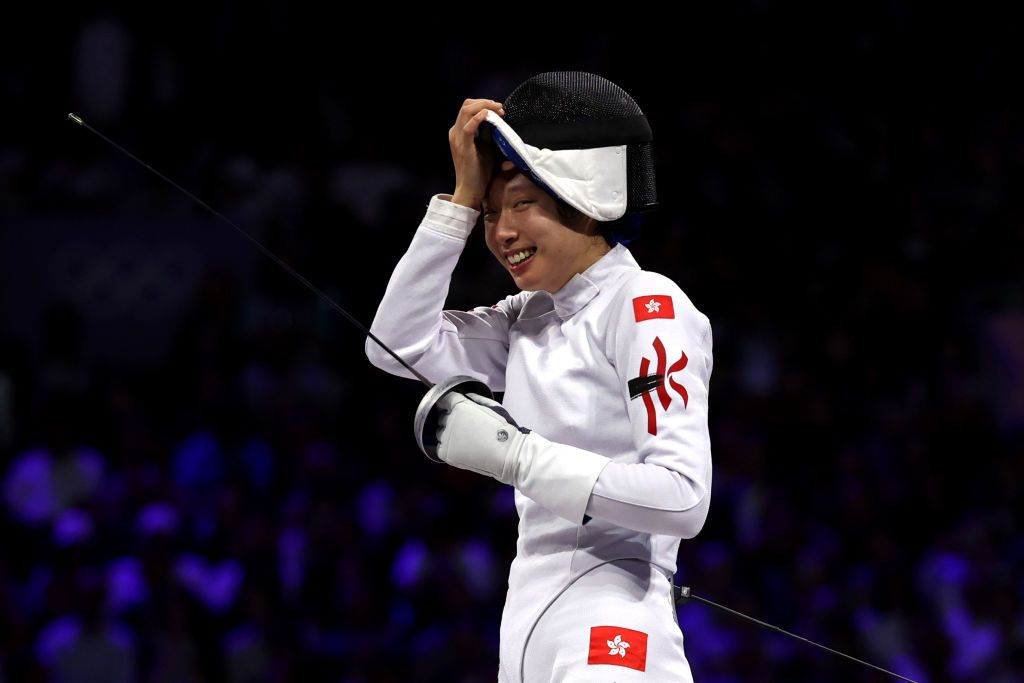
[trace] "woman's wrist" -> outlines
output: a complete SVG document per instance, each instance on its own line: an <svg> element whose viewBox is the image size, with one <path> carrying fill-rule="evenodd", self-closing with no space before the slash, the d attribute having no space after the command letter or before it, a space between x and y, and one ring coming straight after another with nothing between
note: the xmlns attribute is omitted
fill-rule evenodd
<svg viewBox="0 0 1024 683"><path fill-rule="evenodd" d="M458 204L471 208L479 210L482 203L482 198L474 196L474 195L460 188L457 188L452 196L451 201Z"/></svg>

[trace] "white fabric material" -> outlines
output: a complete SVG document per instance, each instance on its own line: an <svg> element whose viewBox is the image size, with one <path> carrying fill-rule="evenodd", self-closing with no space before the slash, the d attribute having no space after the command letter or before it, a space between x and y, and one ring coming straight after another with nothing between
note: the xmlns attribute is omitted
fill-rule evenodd
<svg viewBox="0 0 1024 683"><path fill-rule="evenodd" d="M586 512L589 516L615 521L624 527L648 533L673 535L685 539L693 538L700 531L707 513L710 499L704 487L694 486L675 471L648 463L638 464L616 463L608 463L609 472L598 479L593 489Z"/></svg>
<svg viewBox="0 0 1024 683"><path fill-rule="evenodd" d="M612 221L624 215L627 207L627 154L625 145L575 150L554 150L532 146L522 140L516 132L496 112L487 110L486 121L497 127L505 138L539 178L559 196L570 205L598 221Z"/></svg>
<svg viewBox="0 0 1024 683"><path fill-rule="evenodd" d="M479 212L444 201L439 194L432 199L425 218L393 274L371 330L434 383L457 374L471 375L504 395L502 402L517 423L552 441L610 459L597 478L586 512L593 517L584 524L574 524L517 489L515 498L520 530L501 625L500 681L516 681L528 633L545 606L576 577L602 563L621 558L637 558L656 565L669 576L675 575L679 539L697 534L708 513L712 470L707 421L708 389L712 367L711 326L674 282L659 274L641 270L626 247L618 245L582 274L575 275L558 293L518 292L489 307L479 307L468 312L443 310L451 275L466 241L452 233L468 234ZM642 396L630 400L628 381L639 376L642 359L647 357L652 375L659 364L654 339L661 341L667 368L677 364L685 352L687 364L665 380L666 407L659 392L651 391L657 435L649 434L650 418ZM671 297L675 317L635 321L633 299L658 295ZM366 354L375 365L401 377L412 375L367 339ZM668 379L687 391L686 404Z"/></svg>
<svg viewBox="0 0 1024 683"><path fill-rule="evenodd" d="M521 666L524 681L558 681L562 683L692 683L692 676L684 651L684 637L678 625L671 580L663 570L643 561L628 559L601 565L582 575L554 600L541 616L529 637L529 647ZM591 627L613 625L648 633L648 655L644 671L618 666L588 664Z"/></svg>
<svg viewBox="0 0 1024 683"><path fill-rule="evenodd" d="M582 523L592 489L602 469L610 463L606 457L562 444L554 444L535 433L523 433L487 405L501 407L500 403L476 394L465 396L453 392L443 396L436 404L441 413L437 435L439 457L448 464L489 476L514 487L549 510L575 524Z"/></svg>

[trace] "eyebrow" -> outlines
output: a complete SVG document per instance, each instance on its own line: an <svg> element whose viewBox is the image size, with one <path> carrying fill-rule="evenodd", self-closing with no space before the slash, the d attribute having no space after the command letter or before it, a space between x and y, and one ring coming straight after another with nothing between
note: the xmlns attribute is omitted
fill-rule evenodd
<svg viewBox="0 0 1024 683"><path fill-rule="evenodd" d="M522 187L528 187L534 184L527 176L519 174L506 185L506 190L511 189L519 189Z"/></svg>
<svg viewBox="0 0 1024 683"><path fill-rule="evenodd" d="M513 191L528 190L537 187L526 175L518 175L508 182L505 187L505 192ZM490 203L487 197L484 197L481 204L486 207Z"/></svg>

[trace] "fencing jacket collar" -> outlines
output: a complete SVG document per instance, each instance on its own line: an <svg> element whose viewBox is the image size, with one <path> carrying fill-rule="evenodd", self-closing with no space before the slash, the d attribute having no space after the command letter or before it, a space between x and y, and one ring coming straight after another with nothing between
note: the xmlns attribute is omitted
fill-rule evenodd
<svg viewBox="0 0 1024 683"><path fill-rule="evenodd" d="M551 295L557 315L564 320L571 317L597 296L603 286L611 285L628 272L641 269L628 249L621 244L617 244L608 252L581 274L576 274L559 290Z"/></svg>

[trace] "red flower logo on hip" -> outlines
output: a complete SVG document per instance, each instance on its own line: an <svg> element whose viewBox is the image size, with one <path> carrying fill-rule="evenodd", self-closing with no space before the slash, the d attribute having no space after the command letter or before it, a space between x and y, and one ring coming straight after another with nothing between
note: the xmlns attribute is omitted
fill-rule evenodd
<svg viewBox="0 0 1024 683"><path fill-rule="evenodd" d="M647 357L642 357L639 370L639 376L629 382L631 398L642 397L648 415L648 432L652 435L657 435L657 415L651 391L655 389L663 411L667 409L673 400L665 385L666 378L670 387L681 397L685 409L688 405L688 393L685 387L673 379L670 375L684 369L689 361L685 352L681 352L679 359L666 369L667 361L667 354L663 343L658 336L654 338L653 345L657 360L657 370L653 375L649 374L651 362Z"/></svg>
<svg viewBox="0 0 1024 683"><path fill-rule="evenodd" d="M641 671L646 671L646 658L648 646L648 636L646 632L615 626L593 626L591 630L591 634L588 657L588 665L609 665L620 666Z"/></svg>

